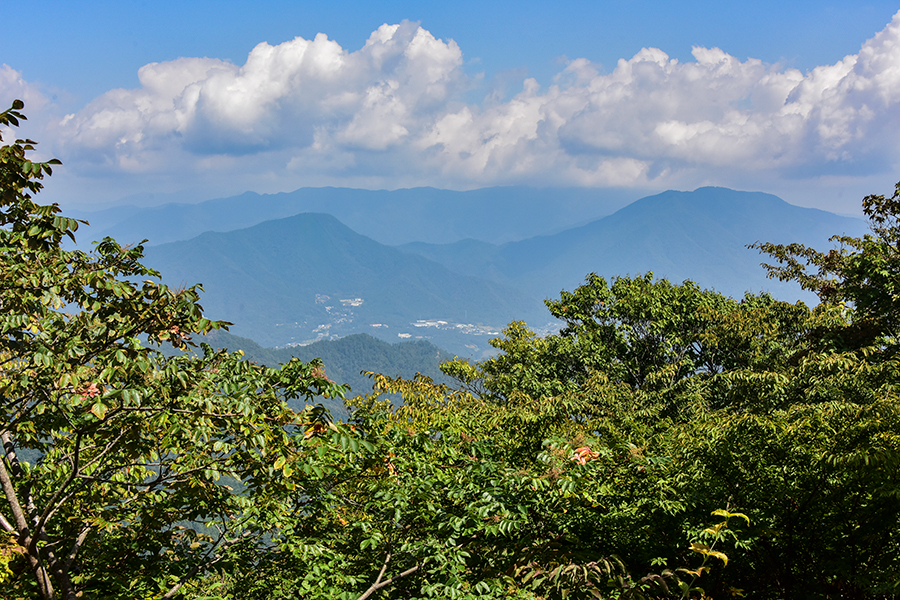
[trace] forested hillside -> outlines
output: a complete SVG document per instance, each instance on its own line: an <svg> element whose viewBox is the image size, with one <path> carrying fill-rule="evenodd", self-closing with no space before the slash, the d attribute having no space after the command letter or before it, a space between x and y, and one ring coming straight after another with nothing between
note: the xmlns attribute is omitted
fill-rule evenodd
<svg viewBox="0 0 900 600"><path fill-rule="evenodd" d="M688 281L679 284L647 274L605 278L595 274L545 304L563 326L556 334L537 335L522 322L511 322L493 342L497 354L478 363L455 358L441 367L454 383L377 375L375 393L351 398L320 361L294 359L273 368L201 342L228 324L204 317L199 287L167 287L143 261L143 246L124 247L106 238L90 254L65 247L84 224L35 199L56 161L32 162L35 141L18 140L0 147L0 489L0 592L8 598L319 599L425 598L555 600L571 599L748 598L895 599L900 591L900 183L891 196L867 196L862 202L871 230L863 237L841 236L839 249L761 242L756 247L777 279L796 282L821 301L813 307L756 293L732 297ZM346 397L349 418L339 422L313 399ZM14 128L25 118L20 100L0 115L0 126ZM402 406L385 399L400 393Z"/></svg>
<svg viewBox="0 0 900 600"><path fill-rule="evenodd" d="M306 362L319 359L324 363L328 377L336 383L347 386L353 395L364 395L372 392L374 381L369 372L410 379L420 373L438 382L448 383L452 380L441 372L440 364L454 357L425 340L412 341L390 344L365 334L355 334L332 341L326 340L307 345L282 348L265 348L246 338L239 337L219 330L209 334L204 340L214 348L235 351L243 351L247 360L271 366L287 363L294 357ZM334 418L346 419L348 414L340 399L317 399L329 408Z"/></svg>

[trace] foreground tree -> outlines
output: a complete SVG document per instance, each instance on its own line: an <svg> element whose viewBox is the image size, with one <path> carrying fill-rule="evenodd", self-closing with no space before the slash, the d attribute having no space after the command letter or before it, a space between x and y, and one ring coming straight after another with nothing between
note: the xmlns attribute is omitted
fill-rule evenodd
<svg viewBox="0 0 900 600"><path fill-rule="evenodd" d="M617 556L631 574L651 573L643 581L671 584L691 571L691 538L716 507L742 510L751 521L728 567L697 575L707 594L720 598L740 589L750 597L893 598L900 587L900 506L895 502L900 485L900 401L897 394L900 375L893 324L899 319L891 297L900 262L896 260L900 203L869 196L865 205L876 233L863 239L837 238L845 247L826 254L798 246L762 246L785 265L772 273L803 281L827 300L814 309L753 295L735 301L687 282L679 285L645 276L607 280L591 275L580 288L547 305L565 323L559 334L540 338L514 322L494 344L502 354L476 365L455 361L443 367L468 389L503 412L539 405L562 407L566 415L527 433L530 439L578 440L591 465L604 465L593 479L581 479L574 495L591 499L590 505L569 505L568 512L578 514L578 534L569 531L562 549L587 556ZM832 271L806 274L805 256L815 270L824 260ZM561 433L560 425L579 427L581 432Z"/></svg>
<svg viewBox="0 0 900 600"><path fill-rule="evenodd" d="M277 370L242 362L241 355L204 349L204 355L166 358L153 346L164 342L185 350L192 334L203 334L226 324L203 318L196 287L176 290L151 280L159 275L140 264L142 247L123 248L108 238L98 244L93 254L63 248L64 237L73 239L80 222L59 215L59 207L34 203L42 179L58 161L33 162L27 156L36 143L27 139L0 147L0 439L3 449L0 461L0 527L13 536L4 555L14 559L2 587L24 594L33 585L42 598L75 598L80 592L106 597L172 597L187 582L222 558L229 547L262 534L249 507L267 495L297 484L280 482L273 474L273 453L286 458L301 452L303 429L324 421L321 412L294 413L284 401L316 394L339 395L344 391L326 378L320 365L294 361ZM19 100L0 115L0 125L18 126L23 104Z"/></svg>

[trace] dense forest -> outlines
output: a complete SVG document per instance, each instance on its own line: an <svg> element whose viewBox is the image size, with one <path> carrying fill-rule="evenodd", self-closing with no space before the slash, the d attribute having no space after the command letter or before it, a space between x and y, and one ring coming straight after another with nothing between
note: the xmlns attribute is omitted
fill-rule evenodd
<svg viewBox="0 0 900 600"><path fill-rule="evenodd" d="M872 231L862 238L840 237L834 250L820 251L800 245L759 244L774 278L797 281L822 300L813 308L760 295L731 298L687 281L677 284L647 275L606 279L593 275L546 306L564 325L555 335L537 336L522 323L511 323L493 343L499 353L481 363L450 359L441 367L454 384L375 374L373 393L346 399L348 418L337 421L312 398L349 396L317 359L267 366L199 341L228 324L203 317L199 287L176 289L158 283L158 273L142 265L142 246L123 247L107 237L90 253L65 248L81 223L34 199L55 162L32 162L33 140L16 140L0 148L0 488L0 589L4 598L336 598L362 600L369 598L894 598L900 595L900 357L900 183L892 196L867 196L862 203ZM0 121L12 129L24 118L17 100ZM193 351L164 355L156 343ZM297 400L311 401L301 411L289 408ZM402 394L402 407L384 400Z"/></svg>

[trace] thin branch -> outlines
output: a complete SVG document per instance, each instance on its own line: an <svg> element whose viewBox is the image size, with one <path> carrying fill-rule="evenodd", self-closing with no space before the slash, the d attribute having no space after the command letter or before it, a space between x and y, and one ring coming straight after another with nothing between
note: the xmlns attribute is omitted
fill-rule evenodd
<svg viewBox="0 0 900 600"><path fill-rule="evenodd" d="M385 581L381 581L387 568L392 555L388 553L383 564L376 580L357 600L366 600L373 594L379 590L392 584L396 581L409 575L410 575L418 570L420 566L418 563L412 567Z"/></svg>
<svg viewBox="0 0 900 600"><path fill-rule="evenodd" d="M359 600L364 600L378 589L377 585L378 586L381 582L383 576L387 568L392 555L391 553L388 553L385 558L385 559L374 584L361 596Z"/></svg>
<svg viewBox="0 0 900 600"><path fill-rule="evenodd" d="M0 526L8 532L13 533L18 533L14 526L9 522L3 514L0 514Z"/></svg>
<svg viewBox="0 0 900 600"><path fill-rule="evenodd" d="M0 457L0 485L2 485L3 490L10 505L20 538L30 537L30 532L27 520L26 515L20 503L12 481L6 468L5 462Z"/></svg>
<svg viewBox="0 0 900 600"><path fill-rule="evenodd" d="M55 504L58 498L78 475L80 456L79 450L82 437L80 432L76 434L75 443L76 447L72 470L69 475L57 488L54 494L48 502L46 508L35 526L35 531L39 532L43 531L46 523L58 507Z"/></svg>
<svg viewBox="0 0 900 600"><path fill-rule="evenodd" d="M52 600L54 595L53 588L46 570L41 563L39 554L33 551L33 545L26 515L20 503L11 479L5 465L5 461L0 456L0 481L17 525L18 543L27 549L26 553L31 569L34 573L39 586L41 595L48 600ZM3 445L12 468L12 460L15 456L14 451L10 457L11 448ZM8 440L8 435L6 431L0 433L0 439ZM11 524L5 522L4 527Z"/></svg>
<svg viewBox="0 0 900 600"><path fill-rule="evenodd" d="M160 464L160 472L154 479L141 482L136 482L114 481L111 479L100 476L86 475L79 475L79 479L87 482L104 483L110 483L125 488L142 488L151 489L158 485L162 484L171 485L190 481L190 476L208 469L217 462L212 458L210 461L193 468L182 471L173 472L169 467L171 463L164 463ZM219 469L220 473L237 478L238 471ZM134 466L146 466L135 462ZM122 465L114 470L117 470L127 465ZM161 467L165 467L165 474Z"/></svg>
<svg viewBox="0 0 900 600"><path fill-rule="evenodd" d="M85 526L79 534L69 553L63 566L63 568L66 572L70 571L74 563L77 554L91 530L90 526Z"/></svg>
<svg viewBox="0 0 900 600"><path fill-rule="evenodd" d="M82 469L87 469L91 467L96 463L102 459L116 447L121 439L132 432L125 428L116 438L109 442L103 450L89 461L83 465ZM77 449L76 451L76 462L77 460ZM80 437L81 432L77 433Z"/></svg>
<svg viewBox="0 0 900 600"><path fill-rule="evenodd" d="M243 418L247 416L242 413L214 413L188 409L179 409L168 407L121 407L116 409L116 412L122 413L129 412L160 412L186 414L203 417L220 418ZM279 416L273 417L264 415L259 418L264 421L277 422L285 422L284 416Z"/></svg>

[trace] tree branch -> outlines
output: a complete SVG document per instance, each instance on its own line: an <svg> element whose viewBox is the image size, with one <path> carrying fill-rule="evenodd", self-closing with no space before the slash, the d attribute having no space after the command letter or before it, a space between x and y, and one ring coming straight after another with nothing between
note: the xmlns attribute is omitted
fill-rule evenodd
<svg viewBox="0 0 900 600"><path fill-rule="evenodd" d="M47 503L47 507L41 515L35 527L35 532L40 532L44 530L46 523L58 507L55 504L58 498L75 479L79 473L80 449L82 436L81 432L76 434L75 447L75 453L71 472L64 482L58 486L54 494Z"/></svg>
<svg viewBox="0 0 900 600"><path fill-rule="evenodd" d="M18 534L18 544L26 549L26 555L39 587L41 595L47 600L52 600L54 595L53 588L45 569L42 565L39 555L32 551L32 539L26 515L20 503L15 488L7 470L4 458L0 456L0 484L11 508L16 525L15 529ZM8 432L4 431L0 435L4 443L4 448L7 459L12 460L10 456L11 446L7 446L5 442L9 439ZM4 527L11 524L5 522Z"/></svg>
<svg viewBox="0 0 900 600"><path fill-rule="evenodd" d="M0 481L11 506L20 531L20 545L26 548L26 552L43 596L49 600L56 598L47 568L43 564L37 544L37 540L50 541L42 528L42 522L37 517L37 510L30 492L26 493L26 513L22 508L6 468L4 461L0 457ZM44 549L53 576L66 600L75 600L76 597L71 579L63 569L59 561L49 548ZM21 467L18 461L9 431L3 430L0 435L4 450L11 467L17 474L21 473ZM31 516L36 527L33 533L29 533L27 516Z"/></svg>
<svg viewBox="0 0 900 600"><path fill-rule="evenodd" d="M77 554L91 530L90 526L85 526L79 534L69 553L63 566L63 568L66 572L70 571L74 563Z"/></svg>
<svg viewBox="0 0 900 600"><path fill-rule="evenodd" d="M400 579L410 575L418 570L420 566L418 563L412 567L385 581L381 581L387 568L392 555L389 552L386 557L376 580L357 600L367 600L373 594L379 590L388 586Z"/></svg>
<svg viewBox="0 0 900 600"><path fill-rule="evenodd" d="M0 514L0 526L8 532L13 533L18 533L15 528L6 518L3 514Z"/></svg>
<svg viewBox="0 0 900 600"><path fill-rule="evenodd" d="M0 457L0 483L10 505L12 512L20 537L30 537L30 532L25 512L22 507L12 481L6 468L5 462Z"/></svg>

